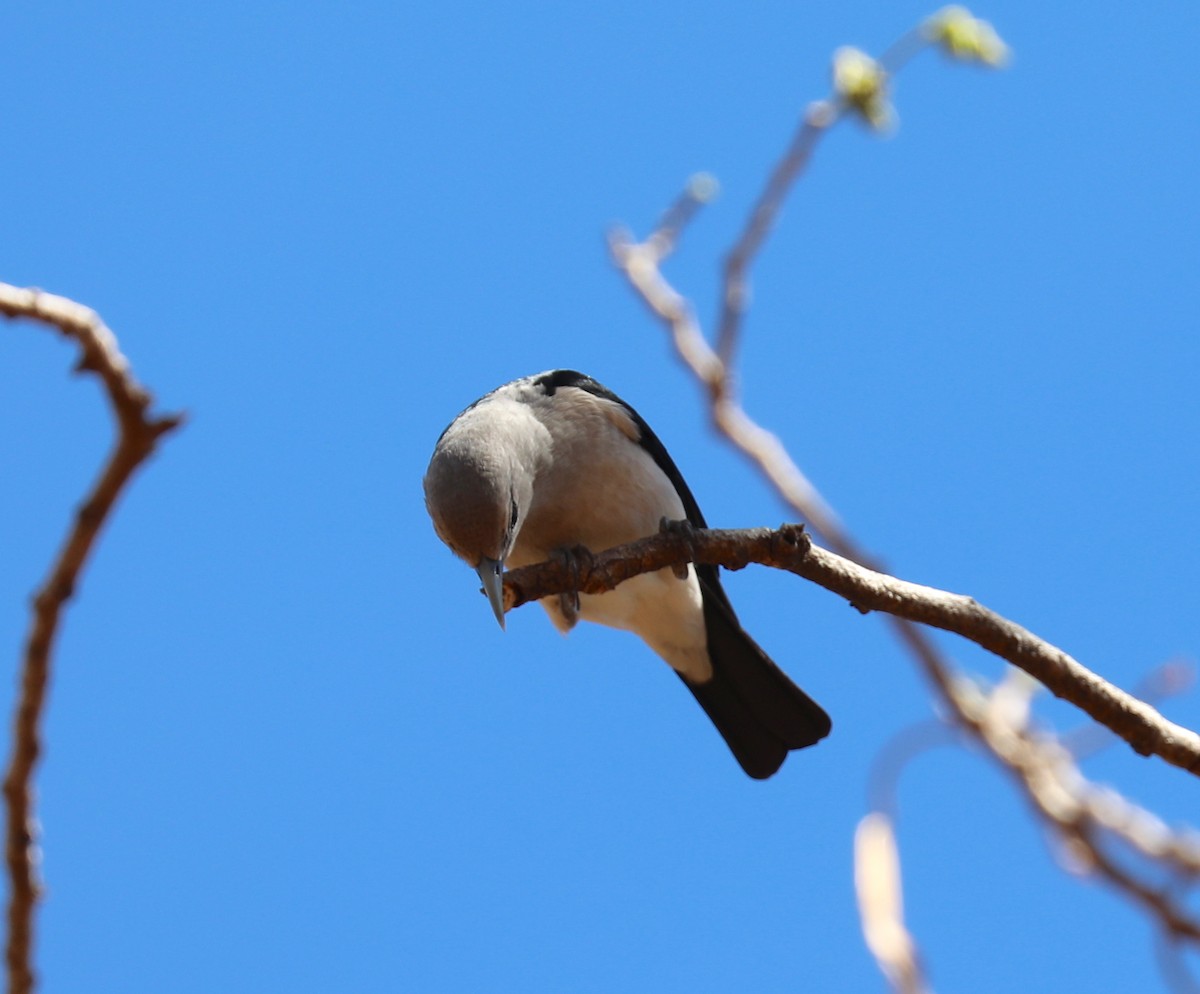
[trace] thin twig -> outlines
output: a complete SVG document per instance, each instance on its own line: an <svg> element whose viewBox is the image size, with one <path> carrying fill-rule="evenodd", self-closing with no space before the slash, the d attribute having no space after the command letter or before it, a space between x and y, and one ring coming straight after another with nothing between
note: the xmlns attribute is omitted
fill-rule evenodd
<svg viewBox="0 0 1200 994"><path fill-rule="evenodd" d="M56 329L79 345L81 354L75 370L95 373L105 386L117 426L116 444L96 483L82 502L46 580L33 599L33 615L26 642L20 690L13 721L13 750L3 787L7 810L6 860L11 883L6 958L10 994L24 994L34 989L35 979L32 963L33 912L39 895L39 884L35 877L36 819L33 808L32 777L41 751L40 728L50 674L52 651L64 605L74 593L98 535L133 473L151 455L159 439L182 422L180 415L148 416L152 396L136 382L114 336L95 312L66 298L0 283L0 314L8 318L25 318Z"/></svg>
<svg viewBox="0 0 1200 994"><path fill-rule="evenodd" d="M1200 985L1192 974L1185 957L1186 943L1178 933L1163 926L1156 935L1154 944L1157 964L1165 982L1175 994L1200 994ZM1168 890L1172 895L1181 899L1185 897L1193 882L1192 880L1181 880Z"/></svg>
<svg viewBox="0 0 1200 994"><path fill-rule="evenodd" d="M748 286L748 269L769 235L789 191L808 164L822 134L839 120L834 103L820 100L807 108L784 154L778 161L749 213L741 234L724 259L716 352L726 369L731 368L749 293Z"/></svg>
<svg viewBox="0 0 1200 994"><path fill-rule="evenodd" d="M939 718L929 718L903 728L878 752L868 775L867 788L868 805L873 811L880 812L894 822L898 820L899 814L898 796L900 775L917 757L938 748L962 745L962 734Z"/></svg>

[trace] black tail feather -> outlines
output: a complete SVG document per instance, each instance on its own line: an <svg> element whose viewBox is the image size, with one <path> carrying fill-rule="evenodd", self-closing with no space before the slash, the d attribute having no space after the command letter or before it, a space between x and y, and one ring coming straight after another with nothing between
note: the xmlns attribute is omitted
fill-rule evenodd
<svg viewBox="0 0 1200 994"><path fill-rule="evenodd" d="M742 629L724 597L713 593L707 583L701 582L708 646L713 672L712 680L700 685L683 680L712 721L747 774L756 779L765 779L780 769L788 751L811 746L829 734L832 722L824 710L797 686Z"/></svg>

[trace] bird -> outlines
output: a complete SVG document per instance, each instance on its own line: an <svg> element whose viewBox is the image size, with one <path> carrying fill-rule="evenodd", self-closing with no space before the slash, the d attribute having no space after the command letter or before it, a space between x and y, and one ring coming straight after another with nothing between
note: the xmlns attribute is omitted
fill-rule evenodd
<svg viewBox="0 0 1200 994"><path fill-rule="evenodd" d="M695 529L708 527L695 498L661 441L632 407L594 379L575 370L557 369L514 380L478 399L455 418L439 437L423 480L425 502L437 536L460 558L476 570L497 620L504 628L503 571L571 554L580 547L596 552L658 533L663 521L684 521ZM689 564L685 569L665 569L633 577L607 593L550 596L540 601L556 628L566 635L580 618L636 634L673 669L709 717L745 773L758 781L776 774L790 751L814 745L831 732L831 718L770 659L743 629L720 582L718 566Z"/></svg>

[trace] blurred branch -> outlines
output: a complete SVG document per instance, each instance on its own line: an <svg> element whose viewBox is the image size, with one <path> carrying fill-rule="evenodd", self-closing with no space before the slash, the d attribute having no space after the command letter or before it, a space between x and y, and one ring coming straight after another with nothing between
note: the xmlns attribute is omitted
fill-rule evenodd
<svg viewBox="0 0 1200 994"><path fill-rule="evenodd" d="M1200 994L1200 985L1193 976L1185 959L1186 943L1180 936L1167 930L1160 930L1156 938L1155 948L1157 962L1161 973L1170 990L1180 994ZM1173 889L1177 892L1186 890L1186 887L1177 887ZM1185 885L1190 886L1192 881L1188 880Z"/></svg>
<svg viewBox="0 0 1200 994"><path fill-rule="evenodd" d="M927 988L916 943L904 922L900 858L892 821L886 814L876 811L861 820L855 834L854 855L856 893L865 940L892 986L900 994L926 994Z"/></svg>
<svg viewBox="0 0 1200 994"><path fill-rule="evenodd" d="M26 642L19 694L14 714L12 754L3 787L7 811L6 858L11 885L6 954L9 992L20 994L33 990L32 943L33 914L40 887L35 877L36 819L33 809L32 776L41 751L40 730L50 672L51 655L63 608L74 592L98 536L129 479L154 450L161 437L182 423L179 415L150 417L151 395L137 383L114 335L92 310L63 297L0 283L0 314L9 319L24 318L52 328L77 344L81 352L75 371L93 373L102 381L118 428L115 445L95 484L83 500L44 584L33 599L33 614Z"/></svg>
<svg viewBox="0 0 1200 994"><path fill-rule="evenodd" d="M834 91L828 98L810 103L782 156L776 163L750 211L739 235L725 257L716 340L716 354L725 370L731 368L749 296L749 270L769 236L792 187L807 168L822 136L848 114L859 112L875 127L892 117L886 94L886 81L928 45L941 42L937 32L931 28L944 13L910 31L889 48L877 62L854 49L840 49L834 60ZM724 377L711 385L720 390L728 389L728 378ZM860 74L857 80L849 81L846 70L851 66Z"/></svg>
<svg viewBox="0 0 1200 994"><path fill-rule="evenodd" d="M1200 922L1190 915L1168 886L1146 880L1142 874L1127 868L1107 851L1106 840L1115 840L1169 872L1176 881L1187 881L1200 872L1200 837L1193 830L1172 831L1156 816L1111 789L1091 783L1080 772L1071 753L1055 735L1037 730L1030 721L1029 700L1036 686L1016 671L987 694L974 681L955 679L951 696L957 722L970 730L1004 769L1013 774L1030 805L1054 832L1072 869L1085 873L1095 873L1147 910L1170 936L1200 942Z"/></svg>
<svg viewBox="0 0 1200 994"><path fill-rule="evenodd" d="M1200 838L1193 831L1171 831L1157 817L1112 790L1089 782L1078 769L1075 756L1059 737L1032 727L1030 704L1038 684L1016 669L990 690L974 681L946 674L952 712L948 724L920 722L896 736L877 758L870 788L872 811L861 820L855 839L855 879L865 940L896 991L924 991L916 945L904 926L899 849L896 839L896 786L902 769L920 754L947 741L948 726L967 729L1017 781L1028 802L1053 834L1063 863L1070 871L1096 875L1143 908L1159 925L1158 955L1161 967L1177 990L1193 989L1182 958L1182 942L1200 942L1200 923L1186 908L1180 896L1200 871ZM1165 885L1118 861L1108 850L1119 844L1170 877Z"/></svg>
<svg viewBox="0 0 1200 994"><path fill-rule="evenodd" d="M792 186L808 165L822 135L846 116L855 116L877 131L888 130L895 122L888 91L891 75L922 49L935 44L952 58L999 67L1009 52L992 27L956 5L931 16L875 60L856 49L840 48L833 58L833 95L809 106L785 152L771 172L724 264L714 348L704 335L691 301L672 286L660 269L702 198L685 210L677 203L657 232L640 242L622 229L609 234L610 254L634 292L668 331L680 358L706 392L712 425L831 546L833 553L814 546L793 526L775 533L743 532L723 559L696 534L687 539L693 560L738 568L748 559L791 570L847 598L856 608L888 612L894 632L925 672L953 723L1011 772L1030 803L1085 871L1098 873L1158 921L1173 950L1180 939L1200 940L1200 928L1168 887L1155 886L1108 855L1103 840L1116 840L1173 874L1173 884L1190 883L1200 869L1200 844L1190 832L1171 832L1156 817L1114 792L1090 785L1078 770L1072 750L1055 736L1034 731L1029 722L1029 681L1006 680L987 695L948 664L920 625L956 632L1013 664L1129 742L1141 755L1154 754L1192 773L1200 773L1200 735L1165 720L1154 708L1107 683L1062 651L966 597L908 583L887 575L861 548L776 437L752 420L737 401L732 368L749 294L749 270L774 225ZM898 849L889 812L878 810L863 820L856 842L856 880L866 942L896 991L925 990L915 942L904 926ZM645 555L639 544L612 551Z"/></svg>
<svg viewBox="0 0 1200 994"><path fill-rule="evenodd" d="M926 47L939 46L954 59L997 67L1007 60L1007 49L988 23L972 17L963 7L946 7L901 37L876 61L855 49L840 49L834 56L832 94L808 105L796 130L756 198L740 234L724 258L716 348L709 345L696 318L694 305L668 282L659 267L674 250L685 226L715 193L716 181L705 173L693 178L650 236L638 243L626 229L616 228L609 235L610 255L639 297L670 331L678 355L709 395L711 419L718 431L752 462L774 488L838 552L865 564L871 561L843 527L836 514L787 453L779 439L752 420L737 401L732 369L750 291L749 272L770 234L792 188L804 172L824 135L846 117L857 117L879 131L882 119L892 116L887 91L889 79Z"/></svg>

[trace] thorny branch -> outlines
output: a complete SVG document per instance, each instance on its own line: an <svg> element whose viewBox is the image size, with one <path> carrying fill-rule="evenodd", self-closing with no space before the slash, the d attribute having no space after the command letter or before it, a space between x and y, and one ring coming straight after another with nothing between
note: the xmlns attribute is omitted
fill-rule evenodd
<svg viewBox="0 0 1200 994"><path fill-rule="evenodd" d="M49 575L33 599L33 615L26 641L20 687L13 720L13 749L3 788L7 812L6 859L11 885L6 953L9 992L17 994L33 991L35 980L32 962L33 915L40 888L35 876L36 820L33 808L32 777L41 751L40 725L45 703L53 647L63 608L74 592L100 532L132 475L154 450L160 438L182 422L180 415L150 416L151 396L136 380L112 333L92 310L63 297L0 283L0 315L10 319L25 318L55 329L78 345L81 353L75 371L93 373L102 381L117 425L116 443L94 486L81 503Z"/></svg>

